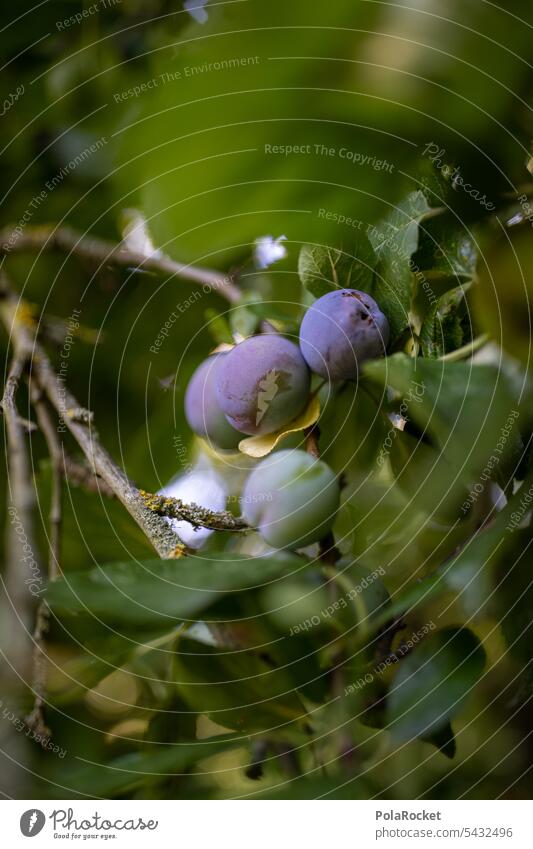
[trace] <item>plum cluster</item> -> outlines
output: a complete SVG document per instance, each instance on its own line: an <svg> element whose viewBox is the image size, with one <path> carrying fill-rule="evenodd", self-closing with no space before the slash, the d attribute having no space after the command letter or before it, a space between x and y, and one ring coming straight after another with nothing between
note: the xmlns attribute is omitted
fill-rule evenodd
<svg viewBox="0 0 533 849"><path fill-rule="evenodd" d="M312 371L329 381L357 380L362 362L385 354L389 336L388 322L375 301L366 293L350 289L340 289L329 293L318 299L305 313L300 330L299 345L276 333L265 333L247 338L228 352L214 354L200 364L190 379L185 396L185 414L192 431L222 449L235 449L243 437L264 435L281 430L304 411L309 401ZM252 471L245 485L243 516L250 524L257 528L270 545L281 548L298 548L319 540L331 529L339 503L339 486L335 475L327 465L303 451L276 451Z"/></svg>

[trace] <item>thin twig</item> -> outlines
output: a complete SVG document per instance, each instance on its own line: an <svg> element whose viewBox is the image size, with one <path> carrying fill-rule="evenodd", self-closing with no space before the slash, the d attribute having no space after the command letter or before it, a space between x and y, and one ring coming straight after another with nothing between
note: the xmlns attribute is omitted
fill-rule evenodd
<svg viewBox="0 0 533 849"><path fill-rule="evenodd" d="M37 387L44 392L60 417L61 421L77 441L94 473L100 476L133 517L162 558L181 557L186 551L186 547L164 517L182 518L199 526L241 530L248 527L243 521L228 512L214 513L196 505L186 505L178 501L179 509L172 512L170 503L176 500L141 493L114 461L100 443L92 423L92 413L81 406L58 377L41 345L36 341L33 329L29 328L27 311L22 310L23 320L17 319L18 301L4 279L3 288L2 315L18 345L33 348L32 369L30 376L30 387L35 380ZM159 512L160 502L166 502L169 512Z"/></svg>
<svg viewBox="0 0 533 849"><path fill-rule="evenodd" d="M52 487L49 517L50 528L49 549L49 566L48 571L49 577L52 581L58 576L60 569L61 526L62 522L62 486L64 474L63 467L63 453L57 430L51 417L47 406L41 392L33 385L32 390L32 401L37 417L38 422L45 439L52 466Z"/></svg>
<svg viewBox="0 0 533 849"><path fill-rule="evenodd" d="M140 494L148 508L157 515L180 520L184 520L196 527L203 527L215 530L227 530L232 531L251 530L250 526L240 517L236 517L228 511L215 512L195 504L186 504L179 499L150 493L140 490Z"/></svg>
<svg viewBox="0 0 533 849"><path fill-rule="evenodd" d="M39 580L37 550L34 539L33 514L35 495L25 439L25 429L18 414L15 399L17 389L30 355L30 350L22 340L17 340L14 345L14 355L9 371L2 400L0 405L4 413L8 459L8 499L10 503L7 546L8 550L6 581L6 589L9 601L26 628L30 629L33 616L30 594L32 585ZM15 528L20 528L20 533L16 532ZM11 328L8 321L8 333Z"/></svg>
<svg viewBox="0 0 533 849"><path fill-rule="evenodd" d="M114 497L114 492L104 480L98 476L96 472L84 463L78 461L64 452L63 455L63 472L67 480L75 486L81 487L89 492L95 492L110 498Z"/></svg>
<svg viewBox="0 0 533 849"><path fill-rule="evenodd" d="M18 419L19 423L25 432L29 434L34 432L38 430L38 426L32 421L23 417L19 416Z"/></svg>
<svg viewBox="0 0 533 849"><path fill-rule="evenodd" d="M34 701L32 710L25 718L26 723L35 733L44 747L51 736L50 730L46 724L43 711L45 704L47 672L47 656L45 646L45 641L49 625L49 610L45 602L41 600L37 609L33 634L32 669L31 688L34 695Z"/></svg>
<svg viewBox="0 0 533 849"><path fill-rule="evenodd" d="M47 226L26 227L21 231L11 226L0 231L0 253L9 254L14 252L41 251L58 249L101 264L138 268L178 277L202 284L217 292L231 303L238 303L241 298L241 292L233 281L233 277L208 269L178 262L161 253L148 256L141 252L132 251L120 243L114 243L90 236L84 236L70 229L51 225Z"/></svg>
<svg viewBox="0 0 533 849"><path fill-rule="evenodd" d="M28 658L32 656L31 686L34 694L34 708L27 720L28 725L44 741L51 736L43 717L44 689L46 664L43 641L47 626L47 613L43 602L39 602L33 633L33 649L28 644L27 637L32 630L34 604L31 600L32 588L36 585L40 590L42 581L34 537L33 518L35 495L25 439L25 427L17 412L15 396L26 366L31 357L31 337L22 336L12 333L14 323L9 321L11 313L2 306L2 315L13 340L14 356L9 372L1 405L4 412L6 424L9 474L8 483L11 504L8 531L8 569L6 579L6 586L8 602L24 628L24 636L20 635L17 622L13 620L12 650L10 660L16 670L25 674Z"/></svg>
<svg viewBox="0 0 533 849"><path fill-rule="evenodd" d="M45 394L80 447L92 469L105 481L141 528L160 556L165 559L182 556L187 549L169 523L148 509L135 486L100 444L91 422L81 423L68 415L68 410L82 410L78 401L59 380L44 350L35 339L35 333L25 310L20 310L18 300L3 276L2 287L1 316L12 337L15 349L30 350L31 361L30 384L34 381Z"/></svg>
<svg viewBox="0 0 533 849"><path fill-rule="evenodd" d="M36 387L31 386L31 397L40 428L45 438L52 466L52 487L49 520L50 525L48 545L48 578L52 580L58 577L60 569L61 526L62 520L62 484L63 480L62 461L62 451L57 432L41 392ZM49 608L42 600L37 610L33 636L33 658L32 689L34 693L34 706L26 721L39 738L45 740L50 737L50 732L45 723L43 712L45 704L47 673L47 655L45 649L45 640L49 626Z"/></svg>
<svg viewBox="0 0 533 849"><path fill-rule="evenodd" d="M91 422L83 423L68 415L69 409L79 409L80 405L62 383L59 387L56 375L41 347L37 346L33 362L33 372L40 386L46 393L49 400L61 417L65 406L68 412L62 420L79 445L93 471L104 480L139 525L160 556L165 559L182 556L185 552L185 547L179 537L172 529L169 524L163 521L145 506L137 488L101 445Z"/></svg>

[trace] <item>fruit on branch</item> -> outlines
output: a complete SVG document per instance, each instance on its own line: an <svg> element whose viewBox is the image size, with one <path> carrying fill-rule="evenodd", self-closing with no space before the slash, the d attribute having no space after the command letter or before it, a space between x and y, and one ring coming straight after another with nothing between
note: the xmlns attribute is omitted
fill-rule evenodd
<svg viewBox="0 0 533 849"><path fill-rule="evenodd" d="M220 366L228 354L221 353L209 357L198 366L191 378L186 390L184 403L186 419L192 430L198 435L213 443L216 447L224 449L235 449L243 436L228 421L218 403L216 393L216 376Z"/></svg>
<svg viewBox="0 0 533 849"><path fill-rule="evenodd" d="M299 548L321 540L331 528L339 506L340 490L337 478L328 465L301 450L283 450L272 454L258 464L248 477L242 493L242 510L244 519L252 526L257 528L266 542L276 548Z"/></svg>
<svg viewBox="0 0 533 849"><path fill-rule="evenodd" d="M217 399L230 424L242 432L252 435L271 433L283 427L300 414L307 404L310 386L310 373L297 345L278 334L262 334L245 340L230 351L222 361L216 377Z"/></svg>
<svg viewBox="0 0 533 849"><path fill-rule="evenodd" d="M225 510L228 492L225 482L216 472L213 468L197 464L188 474L182 474L170 482L157 493L170 498L179 499L187 504L194 504L212 511L217 512ZM191 549L200 549L214 531L205 527L196 527L188 521L171 518L165 519L184 543Z"/></svg>
<svg viewBox="0 0 533 849"><path fill-rule="evenodd" d="M387 319L373 298L361 291L350 289L340 289L328 293L317 300L305 313L300 330L300 347L304 358L311 369L318 374L332 381L352 379L357 379L363 361L384 355L389 338L389 325Z"/></svg>

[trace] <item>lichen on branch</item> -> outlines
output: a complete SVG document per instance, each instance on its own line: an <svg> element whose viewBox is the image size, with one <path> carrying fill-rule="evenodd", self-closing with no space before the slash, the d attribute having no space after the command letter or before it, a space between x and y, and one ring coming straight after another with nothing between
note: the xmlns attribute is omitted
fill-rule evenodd
<svg viewBox="0 0 533 849"><path fill-rule="evenodd" d="M235 516L229 511L215 512L193 503L187 504L179 499L150 493L140 489L139 494L148 508L156 514L164 517L187 521L195 527L203 527L213 530L219 530L240 531L251 530L250 526L241 518Z"/></svg>

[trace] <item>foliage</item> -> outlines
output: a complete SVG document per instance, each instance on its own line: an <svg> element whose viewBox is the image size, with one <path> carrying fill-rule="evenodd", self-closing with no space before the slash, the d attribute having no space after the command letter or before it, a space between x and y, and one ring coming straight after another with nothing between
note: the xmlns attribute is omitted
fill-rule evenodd
<svg viewBox="0 0 533 849"><path fill-rule="evenodd" d="M68 482L64 487L60 576L48 582L47 689L44 716L65 760L25 739L18 745L18 766L2 755L2 792L22 798L316 798L527 797L528 730L522 709L531 695L530 578L533 407L530 374L532 267L530 147L531 39L522 4L447 3L445 19L433 1L422 14L401 4L271 2L209 3L205 26L167 0L123 1L77 24L56 26L83 8L79 2L42 3L25 16L13 9L0 43L5 62L2 228L21 224L23 233L50 222L118 243L124 209L141 209L154 250L189 267L213 268L238 288L238 298L229 304L217 288L142 264L122 265L48 247L31 254L4 247L3 264L58 372L66 360L66 384L94 415L94 434L134 482L151 492L200 468L223 482L231 512L240 515L244 480L264 455L290 448L319 452L340 482L342 497L331 535L294 553L268 547L258 533L217 529L200 548L179 559L160 560L120 502ZM201 361L268 326L296 342L302 317L314 300L338 288L355 288L373 296L392 330L386 356L365 363L358 380L330 385L313 376L308 406L273 433L241 439L240 450L220 452L191 432L182 409L188 382ZM51 467L43 434L37 429L26 436L37 500L37 544L44 568L50 546ZM28 672L23 684L4 668L1 700L23 718L33 703ZM253 260L257 237L285 233L286 256L265 269ZM21 384L19 415L34 421L35 409ZM81 462L80 448L65 434L66 453ZM5 333L1 341L7 371L13 349ZM80 328L67 324L76 308ZM1 508L7 533L11 515Z"/></svg>

